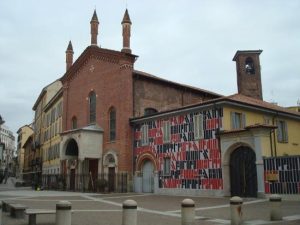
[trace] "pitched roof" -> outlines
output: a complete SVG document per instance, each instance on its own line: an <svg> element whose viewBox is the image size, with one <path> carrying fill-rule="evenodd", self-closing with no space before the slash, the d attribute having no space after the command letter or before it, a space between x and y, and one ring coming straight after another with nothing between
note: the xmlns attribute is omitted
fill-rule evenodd
<svg viewBox="0 0 300 225"><path fill-rule="evenodd" d="M215 96L216 97L221 97L222 95L209 91L195 87L188 85L183 84L175 82L165 79L161 78L151 74L144 72L136 70L134 70L133 73L133 75L137 75L142 77L154 80L164 83L168 83L175 86L184 88L189 89L193 91L206 93L206 94Z"/></svg>
<svg viewBox="0 0 300 225"><path fill-rule="evenodd" d="M161 117L167 115L173 114L177 114L177 112L186 111L191 111L195 109L214 105L222 105L226 104L231 105L235 105L242 108L246 108L247 107L253 110L264 111L271 113L278 114L290 117L300 120L300 113L277 105L253 98L239 94L233 94L235 95L226 96L204 101L199 103L188 105L178 108L170 110L162 111L148 116L144 116L132 118L129 120L132 122L140 121L154 117ZM251 128L257 128L255 127L248 127Z"/></svg>
<svg viewBox="0 0 300 225"><path fill-rule="evenodd" d="M225 99L239 103L245 104L257 107L279 112L285 113L297 116L300 116L300 113L283 107L277 105L261 100L253 98L240 94L234 94L223 98Z"/></svg>

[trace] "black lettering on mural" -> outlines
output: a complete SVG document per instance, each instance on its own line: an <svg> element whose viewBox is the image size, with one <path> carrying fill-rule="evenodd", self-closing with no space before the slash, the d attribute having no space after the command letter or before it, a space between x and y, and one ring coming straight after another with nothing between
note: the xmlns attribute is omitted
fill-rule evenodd
<svg viewBox="0 0 300 225"><path fill-rule="evenodd" d="M203 178L207 179L208 177L208 175L205 169L199 169L199 175L202 179Z"/></svg>
<svg viewBox="0 0 300 225"><path fill-rule="evenodd" d="M213 137L213 132L215 131L211 130L205 130L204 133L204 139L212 139Z"/></svg>
<svg viewBox="0 0 300 225"><path fill-rule="evenodd" d="M199 151L202 152L204 159L209 159L208 150L206 149Z"/></svg>
<svg viewBox="0 0 300 225"><path fill-rule="evenodd" d="M222 178L222 172L220 168L216 169L210 169L208 170L209 176L208 174L209 178L218 178L218 179Z"/></svg>

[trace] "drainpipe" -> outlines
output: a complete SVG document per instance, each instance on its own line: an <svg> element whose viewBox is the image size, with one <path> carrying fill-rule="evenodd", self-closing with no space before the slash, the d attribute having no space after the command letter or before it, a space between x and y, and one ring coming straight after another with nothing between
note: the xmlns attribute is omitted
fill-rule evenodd
<svg viewBox="0 0 300 225"><path fill-rule="evenodd" d="M270 137L270 141L271 153L272 158L273 156L273 149L272 136L272 130L270 130L269 139Z"/></svg>
<svg viewBox="0 0 300 225"><path fill-rule="evenodd" d="M274 151L275 155L273 156L277 157L276 141L275 129L274 131L273 131L274 145ZM272 120L272 124L275 125L275 117L273 117Z"/></svg>

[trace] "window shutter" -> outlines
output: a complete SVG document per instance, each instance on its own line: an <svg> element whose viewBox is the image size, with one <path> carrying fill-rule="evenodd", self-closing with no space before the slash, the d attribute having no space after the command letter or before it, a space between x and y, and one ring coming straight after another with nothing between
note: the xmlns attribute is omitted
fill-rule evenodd
<svg viewBox="0 0 300 225"><path fill-rule="evenodd" d="M231 117L231 127L232 129L236 129L235 117L235 113L233 112L230 113Z"/></svg>
<svg viewBox="0 0 300 225"><path fill-rule="evenodd" d="M245 128L246 126L246 117L245 113L242 113L241 118L242 116L241 121L242 119L241 124L241 128Z"/></svg>
<svg viewBox="0 0 300 225"><path fill-rule="evenodd" d="M287 142L288 142L288 132L287 123L285 120L284 125L284 135L285 133L284 137L284 141Z"/></svg>
<svg viewBox="0 0 300 225"><path fill-rule="evenodd" d="M204 134L203 119L203 115L201 114L199 114L199 121L198 119L199 125L199 130L198 128L199 132L198 130L199 134L199 139L203 139L204 138Z"/></svg>
<svg viewBox="0 0 300 225"><path fill-rule="evenodd" d="M193 117L194 121L194 138L197 139L199 138L199 120L197 119L199 119L198 115L194 115L194 119Z"/></svg>
<svg viewBox="0 0 300 225"><path fill-rule="evenodd" d="M282 142L282 129L280 121L276 120L277 130L277 140L278 142Z"/></svg>

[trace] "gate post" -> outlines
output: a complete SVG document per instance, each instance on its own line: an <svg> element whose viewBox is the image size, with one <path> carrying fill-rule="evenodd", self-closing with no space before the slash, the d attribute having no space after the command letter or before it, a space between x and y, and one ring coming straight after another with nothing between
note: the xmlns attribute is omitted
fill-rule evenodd
<svg viewBox="0 0 300 225"><path fill-rule="evenodd" d="M59 201L56 205L56 221L55 225L71 225L71 203L68 201Z"/></svg>
<svg viewBox="0 0 300 225"><path fill-rule="evenodd" d="M195 219L195 204L193 200L191 199L184 199L181 204L181 225L194 225Z"/></svg>
<svg viewBox="0 0 300 225"><path fill-rule="evenodd" d="M137 205L136 201L132 200L127 200L123 202L123 208L122 221L122 225L137 225Z"/></svg>
<svg viewBox="0 0 300 225"><path fill-rule="evenodd" d="M231 221L231 225L241 225L242 223L242 205L243 201L242 198L238 197L239 196L235 196L230 199Z"/></svg>
<svg viewBox="0 0 300 225"><path fill-rule="evenodd" d="M269 199L270 203L270 217L271 221L282 220L281 203L281 196L277 194L272 194Z"/></svg>

